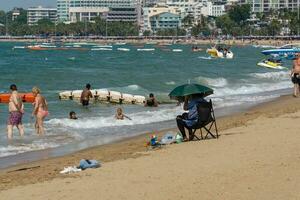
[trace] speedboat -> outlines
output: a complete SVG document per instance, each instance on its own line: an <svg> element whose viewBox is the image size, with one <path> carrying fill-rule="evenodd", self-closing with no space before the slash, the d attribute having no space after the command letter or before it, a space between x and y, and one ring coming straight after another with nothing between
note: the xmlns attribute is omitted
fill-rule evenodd
<svg viewBox="0 0 300 200"><path fill-rule="evenodd" d="M280 56L288 58L294 58L295 53L300 53L300 44L287 44L278 48L265 50L261 52L262 54L267 55L273 55Z"/></svg>
<svg viewBox="0 0 300 200"><path fill-rule="evenodd" d="M271 59L265 59L257 63L258 66L269 68L274 69L287 69L287 68L282 66L281 59L269 58Z"/></svg>
<svg viewBox="0 0 300 200"><path fill-rule="evenodd" d="M219 51L217 48L213 47L209 49L208 48L206 52L212 57L219 58L223 58L232 59L234 55L230 50L222 49L223 50L219 49Z"/></svg>

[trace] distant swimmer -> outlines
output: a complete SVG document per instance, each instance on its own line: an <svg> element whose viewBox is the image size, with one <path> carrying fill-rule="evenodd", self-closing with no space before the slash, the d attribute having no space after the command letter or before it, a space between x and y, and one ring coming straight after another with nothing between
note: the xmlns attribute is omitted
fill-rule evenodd
<svg viewBox="0 0 300 200"><path fill-rule="evenodd" d="M35 97L35 101L33 104L34 108L33 109L32 116L35 116L36 120L35 125L36 133L39 135L44 135L44 120L49 114L48 109L48 105L46 100L41 94L41 90L37 87L33 87L32 92Z"/></svg>
<svg viewBox="0 0 300 200"><path fill-rule="evenodd" d="M147 100L146 101L144 105L144 106L149 107L158 107L158 102L154 96L154 94L152 93L149 94L149 99Z"/></svg>
<svg viewBox="0 0 300 200"><path fill-rule="evenodd" d="M89 104L90 97L91 98L93 98L93 96L90 90L91 89L91 85L90 84L86 84L86 86L82 93L80 98L80 102L81 102L83 106L88 106Z"/></svg>
<svg viewBox="0 0 300 200"><path fill-rule="evenodd" d="M79 118L77 117L75 112L73 111L72 110L69 114L69 119L76 120Z"/></svg>
<svg viewBox="0 0 300 200"><path fill-rule="evenodd" d="M10 86L11 94L8 106L9 112L9 116L7 122L7 133L8 139L12 139L13 135L13 127L15 126L18 128L20 136L23 136L24 134L24 129L22 123L22 117L24 113L24 106L22 102L22 100L18 94L17 87L14 83Z"/></svg>
<svg viewBox="0 0 300 200"><path fill-rule="evenodd" d="M294 92L293 96L295 97L299 97L300 89L299 84L300 86L300 53L296 53L295 56L295 60L294 58L293 65L291 71L291 75L292 81L294 85Z"/></svg>
<svg viewBox="0 0 300 200"><path fill-rule="evenodd" d="M115 118L118 120L124 120L126 118L130 120L132 120L132 119L124 114L122 108L117 108L116 115L115 113Z"/></svg>

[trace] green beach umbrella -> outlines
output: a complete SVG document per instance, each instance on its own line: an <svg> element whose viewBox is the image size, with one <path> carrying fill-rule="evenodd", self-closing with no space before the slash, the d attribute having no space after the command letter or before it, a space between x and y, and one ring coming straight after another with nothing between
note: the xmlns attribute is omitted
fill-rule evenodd
<svg viewBox="0 0 300 200"><path fill-rule="evenodd" d="M179 86L172 90L169 95L171 99L175 99L181 101L183 100L185 96L198 94L200 95L201 93L204 97L209 95L213 94L213 89L210 88L206 86L198 84L185 84L180 86Z"/></svg>

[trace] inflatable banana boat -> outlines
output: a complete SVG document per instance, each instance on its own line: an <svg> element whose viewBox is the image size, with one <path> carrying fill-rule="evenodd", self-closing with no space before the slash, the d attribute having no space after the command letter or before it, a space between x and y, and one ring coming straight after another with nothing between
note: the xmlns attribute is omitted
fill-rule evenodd
<svg viewBox="0 0 300 200"><path fill-rule="evenodd" d="M94 89L96 90L91 90L91 91L93 95L93 99L96 101L112 103L123 104L144 104L146 100L144 96L128 94L127 93L123 93L116 91L111 91L104 89ZM64 100L79 100L81 96L82 90L75 90L71 91L66 91L59 93L59 99Z"/></svg>
<svg viewBox="0 0 300 200"><path fill-rule="evenodd" d="M213 47L209 49L208 48L206 52L212 57L219 58L223 58L232 59L234 55L230 50L223 50L223 49L219 51L219 50L214 47Z"/></svg>
<svg viewBox="0 0 300 200"><path fill-rule="evenodd" d="M32 93L19 93L19 95L24 103L33 103L35 100L35 98ZM9 93L3 93L1 94L0 95L0 103L9 103L9 101L11 94Z"/></svg>

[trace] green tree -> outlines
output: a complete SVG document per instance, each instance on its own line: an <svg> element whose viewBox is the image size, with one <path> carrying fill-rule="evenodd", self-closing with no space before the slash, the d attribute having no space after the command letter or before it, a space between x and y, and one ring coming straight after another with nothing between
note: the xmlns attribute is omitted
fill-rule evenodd
<svg viewBox="0 0 300 200"><path fill-rule="evenodd" d="M236 24L241 25L243 25L246 21L246 20L250 18L250 5L248 4L244 4L246 5L239 5L235 6L229 10L228 14L231 20L233 20Z"/></svg>

